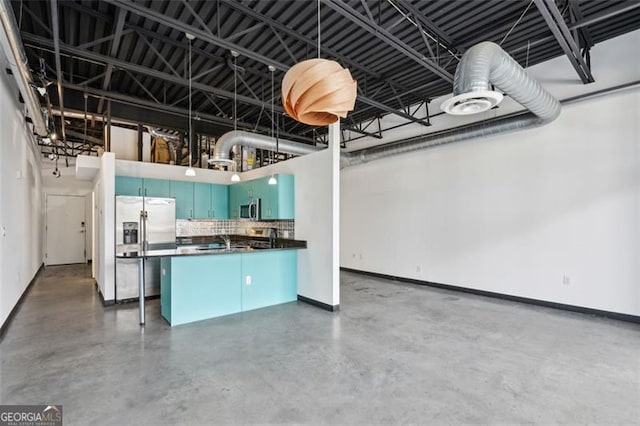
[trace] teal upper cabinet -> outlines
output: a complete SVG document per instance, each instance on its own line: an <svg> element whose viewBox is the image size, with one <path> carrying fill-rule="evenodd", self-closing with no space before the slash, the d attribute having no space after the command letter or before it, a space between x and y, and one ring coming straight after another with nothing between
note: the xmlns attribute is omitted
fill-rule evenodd
<svg viewBox="0 0 640 426"><path fill-rule="evenodd" d="M136 196L143 196L142 188L143 190L143 179L139 178L123 176L116 176L115 183L115 195Z"/></svg>
<svg viewBox="0 0 640 426"><path fill-rule="evenodd" d="M239 207L243 194L242 196L244 190L240 184L234 184L229 186L229 203L228 207L229 211L229 218L234 219L239 219Z"/></svg>
<svg viewBox="0 0 640 426"><path fill-rule="evenodd" d="M294 175L278 174L274 176L277 180L277 185L269 185L268 182L270 176L231 185L229 189L229 214L231 218L239 218L239 205L247 203L253 199L261 198L261 216L263 220L295 219L294 188Z"/></svg>
<svg viewBox="0 0 640 426"><path fill-rule="evenodd" d="M115 183L115 194L118 195L139 196L158 197L170 197L170 185L171 181L159 179L152 179L123 176L116 176Z"/></svg>
<svg viewBox="0 0 640 426"><path fill-rule="evenodd" d="M176 199L176 219L191 219L195 216L193 215L194 205L194 182L171 181L170 190L170 196Z"/></svg>
<svg viewBox="0 0 640 426"><path fill-rule="evenodd" d="M269 185L269 218L280 219L295 219L294 188L294 175L280 174L276 175L277 183L276 185Z"/></svg>
<svg viewBox="0 0 640 426"><path fill-rule="evenodd" d="M170 180L158 179L151 179L143 178L143 195L149 197L161 197L165 198L171 196L170 188L171 182Z"/></svg>
<svg viewBox="0 0 640 426"><path fill-rule="evenodd" d="M200 183L194 183L194 196L193 219L229 219L229 189L227 185Z"/></svg>
<svg viewBox="0 0 640 426"><path fill-rule="evenodd" d="M211 218L211 206L212 196L211 185L206 183L194 183L194 194L193 217L195 219L206 219Z"/></svg>
<svg viewBox="0 0 640 426"><path fill-rule="evenodd" d="M229 186L220 184L211 184L211 217L218 219L229 219Z"/></svg>
<svg viewBox="0 0 640 426"><path fill-rule="evenodd" d="M269 220L295 219L294 188L294 175L278 174L274 176L278 182L274 185L269 185L268 181L271 176L260 179L260 184L256 187L259 189L260 197L262 200L262 218Z"/></svg>

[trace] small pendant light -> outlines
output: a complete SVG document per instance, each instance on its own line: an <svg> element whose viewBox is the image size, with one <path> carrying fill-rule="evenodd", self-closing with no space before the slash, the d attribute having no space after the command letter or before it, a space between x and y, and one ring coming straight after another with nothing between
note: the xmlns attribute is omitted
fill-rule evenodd
<svg viewBox="0 0 640 426"><path fill-rule="evenodd" d="M234 60L234 100L233 109L234 127L234 131L238 130L237 129L237 58L240 54L234 51L231 51L231 55L233 56ZM238 161L234 160L234 173L231 177L231 182L240 182L241 180L240 176L237 172L237 162Z"/></svg>
<svg viewBox="0 0 640 426"><path fill-rule="evenodd" d="M191 65L192 40L196 37L189 33L185 33L187 40L188 38L189 48L188 54L189 62L189 121L188 144L188 167L185 172L185 176L192 177L196 176L195 170L192 166L192 155L191 151L192 133L192 63Z"/></svg>
<svg viewBox="0 0 640 426"><path fill-rule="evenodd" d="M275 70L275 66L269 65L268 68L271 73L271 137L274 138L274 81L273 74ZM268 181L268 185L277 185L277 180L274 175L272 170L272 174ZM273 167L273 160L271 165Z"/></svg>

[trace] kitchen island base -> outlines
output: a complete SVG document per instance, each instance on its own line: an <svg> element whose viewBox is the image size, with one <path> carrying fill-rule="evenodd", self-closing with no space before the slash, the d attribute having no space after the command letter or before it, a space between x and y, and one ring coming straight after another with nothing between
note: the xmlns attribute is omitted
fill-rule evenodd
<svg viewBox="0 0 640 426"><path fill-rule="evenodd" d="M258 251L243 253L194 256L181 256L163 257L161 261L161 315L173 326L289 302L297 301L297 250L276 250L274 251Z"/></svg>

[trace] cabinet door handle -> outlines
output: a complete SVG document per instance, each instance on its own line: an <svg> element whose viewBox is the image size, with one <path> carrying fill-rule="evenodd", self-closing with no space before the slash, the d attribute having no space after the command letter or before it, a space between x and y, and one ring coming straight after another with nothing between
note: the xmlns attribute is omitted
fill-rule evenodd
<svg viewBox="0 0 640 426"><path fill-rule="evenodd" d="M141 196L142 195L141 190L141 188L138 188L138 196Z"/></svg>
<svg viewBox="0 0 640 426"><path fill-rule="evenodd" d="M214 218L215 218L215 210L212 210L212 212L211 217Z"/></svg>
<svg viewBox="0 0 640 426"><path fill-rule="evenodd" d="M147 196L148 195L148 191L146 187L144 190L144 195Z"/></svg>
<svg viewBox="0 0 640 426"><path fill-rule="evenodd" d="M193 218L193 211L191 208L190 213L190 218Z"/></svg>

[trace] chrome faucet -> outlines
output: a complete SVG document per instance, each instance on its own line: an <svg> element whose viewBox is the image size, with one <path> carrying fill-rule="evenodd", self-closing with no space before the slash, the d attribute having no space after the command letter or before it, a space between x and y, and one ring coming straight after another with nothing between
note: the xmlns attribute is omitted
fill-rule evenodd
<svg viewBox="0 0 640 426"><path fill-rule="evenodd" d="M226 249L229 250L231 249L231 239L229 235L220 235L220 238L224 241L226 245Z"/></svg>

